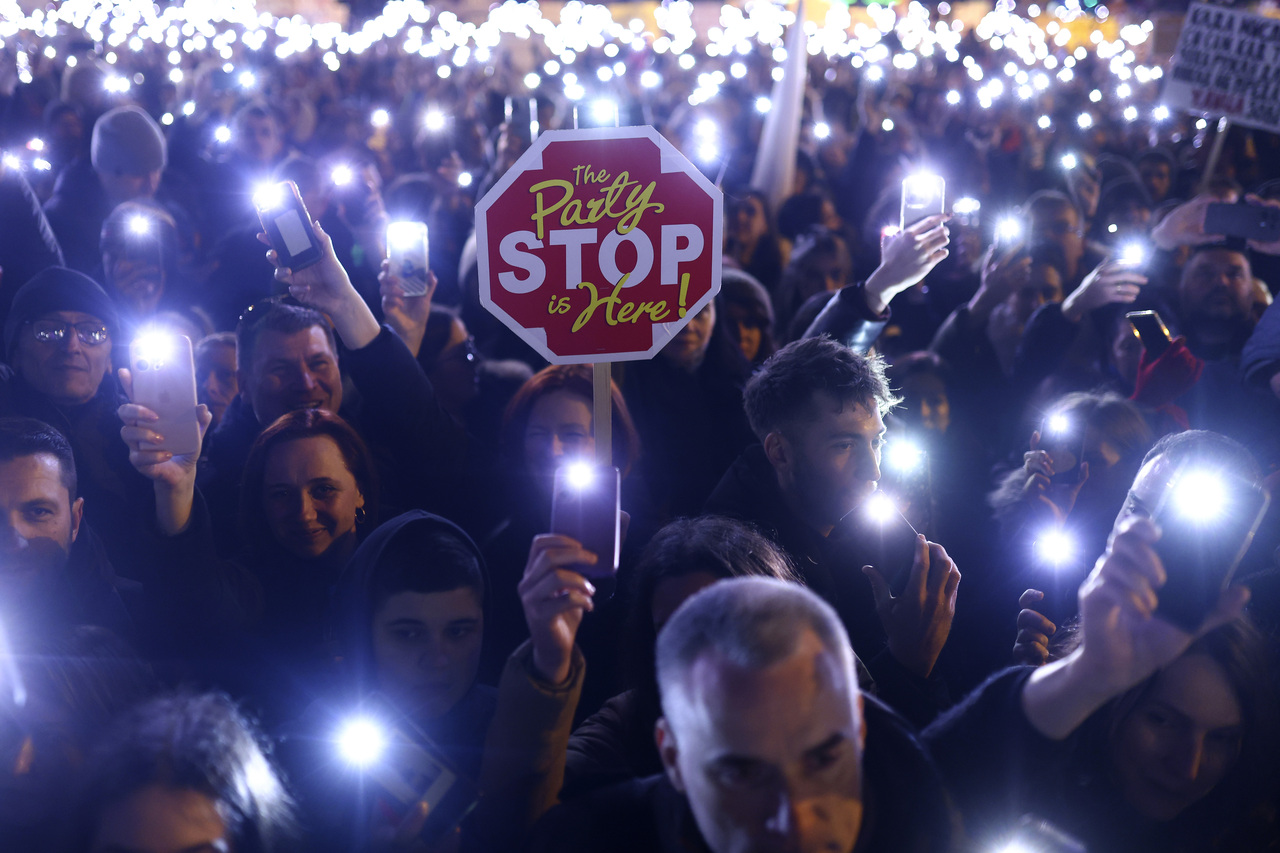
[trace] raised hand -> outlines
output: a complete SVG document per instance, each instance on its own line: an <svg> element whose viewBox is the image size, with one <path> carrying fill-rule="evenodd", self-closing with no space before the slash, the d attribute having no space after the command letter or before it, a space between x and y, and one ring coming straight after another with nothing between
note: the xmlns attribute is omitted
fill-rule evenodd
<svg viewBox="0 0 1280 853"><path fill-rule="evenodd" d="M918 535L916 553L908 582L901 596L893 597L887 582L876 568L864 565L863 570L871 584L878 614L888 637L888 647L893 656L911 671L923 677L929 676L948 637L954 614L960 572L941 545L927 541L923 535Z"/></svg>
<svg viewBox="0 0 1280 853"><path fill-rule="evenodd" d="M1030 450L1024 453L1024 483L1021 495L1026 504L1046 510L1051 513L1057 523L1061 524L1068 517L1089 474L1088 462L1081 462L1079 480L1074 484L1054 485L1051 480L1055 473L1053 458L1048 451L1040 449L1040 432L1034 431L1031 438Z"/></svg>
<svg viewBox="0 0 1280 853"><path fill-rule="evenodd" d="M1028 588L1019 599L1020 611L1016 619L1017 632L1012 656L1015 664L1038 666L1045 664L1049 658L1048 643L1050 638L1057 630L1056 625L1034 608L1044 599L1044 592Z"/></svg>
<svg viewBox="0 0 1280 853"><path fill-rule="evenodd" d="M594 565L598 557L572 538L557 534L542 534L534 537L523 577L518 588L533 644L533 663L539 674L547 683L557 685L565 683L569 678L576 633L586 612L594 609L595 586L580 574L563 567L578 564Z"/></svg>
<svg viewBox="0 0 1280 853"><path fill-rule="evenodd" d="M867 278L866 287L868 306L876 315L885 311L893 297L921 281L939 262L948 256L949 232L945 225L949 215L939 214L922 219L888 240L879 267Z"/></svg>
<svg viewBox="0 0 1280 853"><path fill-rule="evenodd" d="M1073 322L1079 322L1091 311L1109 304L1131 304L1137 299L1141 287L1147 283L1147 278L1121 261L1111 260L1105 262L1090 272L1083 281L1062 303L1062 314Z"/></svg>
<svg viewBox="0 0 1280 853"><path fill-rule="evenodd" d="M414 356L418 355L425 332L430 313L432 297L438 284L434 273L427 271L427 293L420 296L406 295L400 278L393 273L391 262L384 258L378 277L383 312L386 322L401 338Z"/></svg>

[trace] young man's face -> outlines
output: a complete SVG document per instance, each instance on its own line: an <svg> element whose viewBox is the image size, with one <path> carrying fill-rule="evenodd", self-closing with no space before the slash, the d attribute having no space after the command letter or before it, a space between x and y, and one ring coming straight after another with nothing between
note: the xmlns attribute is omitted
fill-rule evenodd
<svg viewBox="0 0 1280 853"><path fill-rule="evenodd" d="M61 463L55 456L44 452L0 462L0 602L21 602L37 585L48 581L67 564L71 546L78 534L83 505L82 499L72 500L64 481Z"/></svg>
<svg viewBox="0 0 1280 853"><path fill-rule="evenodd" d="M469 588L459 588L445 592L423 593L404 591L390 596L375 612L372 625L374 654L379 688L393 700L402 711L429 720L445 715L466 694L474 682L479 664L483 633L483 613L477 592Z"/></svg>
<svg viewBox="0 0 1280 853"><path fill-rule="evenodd" d="M248 374L241 377L240 386L247 396L260 423L265 427L290 411L315 408L337 413L342 403L342 385L337 356L324 329L317 325L291 334L266 329L260 333L253 349L253 365L240 365Z"/></svg>
<svg viewBox="0 0 1280 853"><path fill-rule="evenodd" d="M761 671L748 670L708 653L687 672L684 685L664 696L664 717L658 722L657 739L665 769L674 786L686 795L702 835L713 853L758 853L766 851L849 853L858 839L863 813L861 763L863 730L857 688L849 668L811 631L805 632L791 656Z"/></svg>
<svg viewBox="0 0 1280 853"><path fill-rule="evenodd" d="M99 334L105 326L99 318L79 311L54 311L20 328L17 352L17 367L24 380L37 391L60 405L72 406L86 403L95 396L111 362L112 343L109 337L99 342L80 340L80 331L92 338L95 331ZM48 340L39 340L38 333L61 332L60 341L47 334Z"/></svg>
<svg viewBox="0 0 1280 853"><path fill-rule="evenodd" d="M785 494L801 509L806 521L818 528L829 528L858 507L875 491L880 475L881 450L885 431L884 421L877 407L837 399L823 391L814 396L805 417L799 419L783 433L775 433L766 438L766 450Z"/></svg>

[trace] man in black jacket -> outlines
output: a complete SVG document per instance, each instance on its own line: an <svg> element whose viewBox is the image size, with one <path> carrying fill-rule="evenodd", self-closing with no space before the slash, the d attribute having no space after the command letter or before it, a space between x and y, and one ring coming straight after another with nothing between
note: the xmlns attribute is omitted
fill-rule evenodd
<svg viewBox="0 0 1280 853"><path fill-rule="evenodd" d="M582 853L639 851L735 853L751 850L823 850L835 853L942 851L951 849L952 821L936 770L902 720L859 693L848 639L835 611L803 587L762 577L721 581L689 598L677 611L658 637L657 662L663 712L655 733L666 774L609 788L553 809L535 832L532 850Z"/></svg>
<svg viewBox="0 0 1280 853"><path fill-rule="evenodd" d="M929 679L950 630L960 574L943 548L920 537L904 539L904 547L895 553L879 553L878 530L868 527L862 511L877 488L885 414L896 402L884 378L883 363L826 338L808 338L788 345L767 361L746 387L746 411L760 443L744 452L725 475L707 503L707 511L753 522L788 553L808 586L837 609L857 650L889 703L914 720L925 722L945 700L939 678ZM906 525L896 516L885 524Z"/></svg>

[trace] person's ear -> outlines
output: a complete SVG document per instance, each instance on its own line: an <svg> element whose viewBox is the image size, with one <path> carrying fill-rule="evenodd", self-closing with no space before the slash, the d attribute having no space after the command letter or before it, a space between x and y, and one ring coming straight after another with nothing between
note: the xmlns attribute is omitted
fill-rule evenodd
<svg viewBox="0 0 1280 853"><path fill-rule="evenodd" d="M655 725L655 742L665 771L673 786L679 791L685 793L685 788L678 761L679 752L677 743L669 722L665 717L660 717Z"/></svg>
<svg viewBox="0 0 1280 853"><path fill-rule="evenodd" d="M363 509L365 505L365 498L361 490L357 486L356 497L356 509Z"/></svg>
<svg viewBox="0 0 1280 853"><path fill-rule="evenodd" d="M773 467L778 470L785 470L790 467L793 456L793 451L787 438L780 432L774 431L765 436L763 445L766 456Z"/></svg>
<svg viewBox="0 0 1280 853"><path fill-rule="evenodd" d="M71 505L70 510L71 526L70 541L75 542L80 528L83 516L83 510L84 498L77 498Z"/></svg>

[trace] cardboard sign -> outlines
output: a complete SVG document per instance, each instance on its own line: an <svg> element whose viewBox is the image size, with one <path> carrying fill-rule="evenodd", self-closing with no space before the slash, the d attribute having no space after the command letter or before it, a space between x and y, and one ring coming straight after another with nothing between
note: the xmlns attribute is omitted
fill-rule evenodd
<svg viewBox="0 0 1280 853"><path fill-rule="evenodd" d="M1280 20L1204 4L1193 4L1187 13L1179 38L1177 50L1166 78L1164 98L1168 103L1196 114L1225 117L1238 124L1271 131L1280 131Z"/></svg>
<svg viewBox="0 0 1280 853"><path fill-rule="evenodd" d="M481 303L550 362L562 364L644 359L652 357L716 296L721 280L723 194L651 126L545 132L477 205L476 228Z"/></svg>

